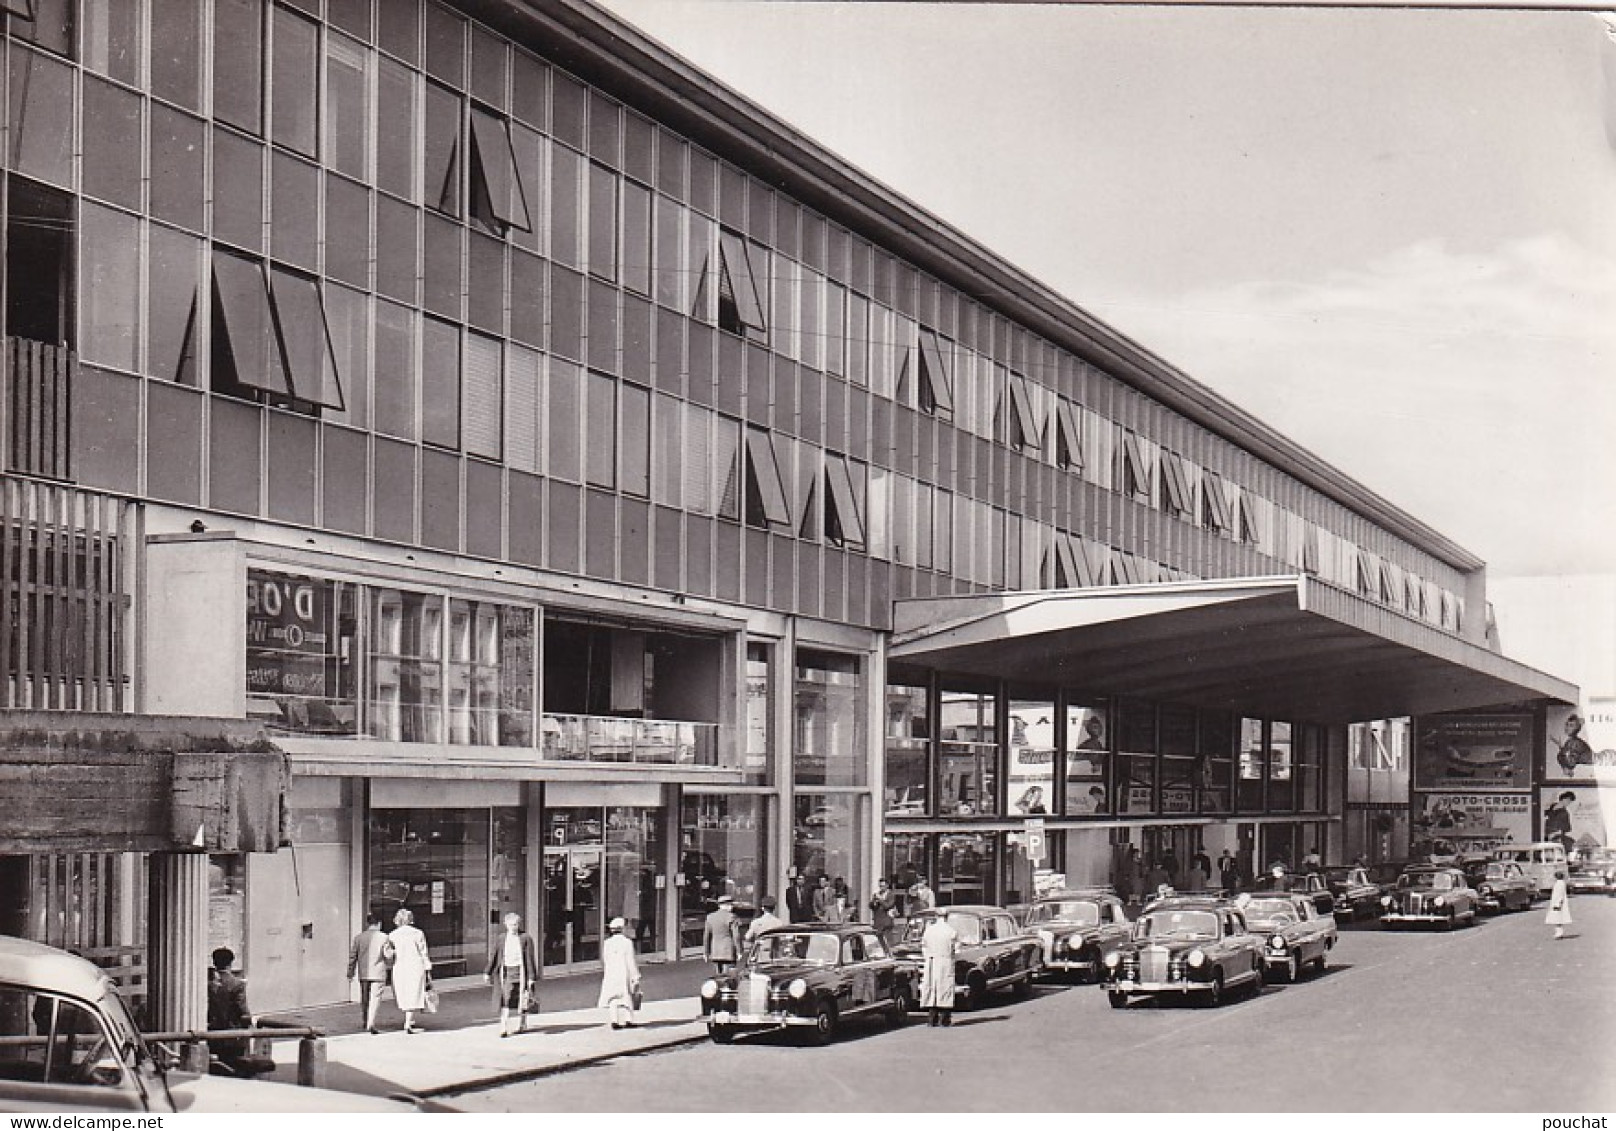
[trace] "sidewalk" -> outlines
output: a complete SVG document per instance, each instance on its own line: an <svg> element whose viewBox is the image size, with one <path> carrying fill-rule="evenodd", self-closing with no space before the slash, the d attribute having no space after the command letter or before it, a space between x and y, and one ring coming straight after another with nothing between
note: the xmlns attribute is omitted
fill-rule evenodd
<svg viewBox="0 0 1616 1131"><path fill-rule="evenodd" d="M383 1031L375 1036L362 1031L358 1005L348 1004L275 1014L273 1021L318 1027L327 1033L325 1087L376 1095L406 1092L426 1096L449 1094L703 1039L706 1033L695 991L712 969L700 959L641 966L645 1001L634 1029L612 1031L602 1010L595 1007L600 975L587 973L540 982L541 1013L528 1017L528 1032L502 1040L489 988L478 986L443 992L437 1015L418 1014L416 1024L426 1032L410 1035L401 1032L402 1016L391 1001L382 1002L379 1021ZM273 1046L278 1070L266 1079L296 1083L297 1041L276 1041Z"/></svg>

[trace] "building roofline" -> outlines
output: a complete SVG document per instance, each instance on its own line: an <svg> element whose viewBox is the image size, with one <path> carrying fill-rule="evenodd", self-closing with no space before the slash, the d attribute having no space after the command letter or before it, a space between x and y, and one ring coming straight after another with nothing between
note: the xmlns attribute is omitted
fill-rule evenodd
<svg viewBox="0 0 1616 1131"><path fill-rule="evenodd" d="M871 176L628 23L587 0L459 0L461 9L542 48L542 54L629 104L646 109L723 158L790 191L795 197L845 226L866 236L1238 447L1464 573L1484 568L1483 560L1103 321L941 218Z"/></svg>

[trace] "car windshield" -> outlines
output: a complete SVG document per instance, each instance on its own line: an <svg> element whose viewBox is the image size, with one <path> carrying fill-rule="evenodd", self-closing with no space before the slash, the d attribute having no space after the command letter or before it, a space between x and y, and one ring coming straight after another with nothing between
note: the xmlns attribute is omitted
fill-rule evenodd
<svg viewBox="0 0 1616 1131"><path fill-rule="evenodd" d="M1134 934L1135 939L1213 939L1218 937L1218 918L1214 912L1197 910L1162 910L1143 916L1136 924Z"/></svg>
<svg viewBox="0 0 1616 1131"><path fill-rule="evenodd" d="M1399 879L1398 887L1406 889L1440 891L1452 890L1454 886L1453 877L1445 872L1408 873Z"/></svg>
<svg viewBox="0 0 1616 1131"><path fill-rule="evenodd" d="M1083 926L1097 926L1100 921L1100 908L1094 901L1063 900L1037 904L1029 913L1027 921L1028 925L1058 920Z"/></svg>
<svg viewBox="0 0 1616 1131"><path fill-rule="evenodd" d="M790 933L765 935L756 941L750 955L750 965L755 966L766 966L785 963L830 966L836 963L839 951L838 938L831 933L792 932Z"/></svg>
<svg viewBox="0 0 1616 1131"><path fill-rule="evenodd" d="M982 940L981 924L979 919L973 915L949 912L944 914L946 921L956 931L959 945L979 945ZM927 926L935 920L935 916L911 918L905 936L907 941L919 944Z"/></svg>
<svg viewBox="0 0 1616 1131"><path fill-rule="evenodd" d="M1243 909L1247 919L1271 922L1282 920L1297 921L1296 910L1289 900L1256 898L1248 902Z"/></svg>

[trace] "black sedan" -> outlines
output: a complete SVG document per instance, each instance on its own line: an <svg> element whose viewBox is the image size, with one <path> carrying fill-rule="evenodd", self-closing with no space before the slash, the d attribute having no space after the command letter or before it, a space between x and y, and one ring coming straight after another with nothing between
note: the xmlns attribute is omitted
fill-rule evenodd
<svg viewBox="0 0 1616 1131"><path fill-rule="evenodd" d="M1250 931L1236 903L1218 897L1166 897L1147 906L1135 924L1132 940L1106 953L1102 961L1107 996L1112 1008L1125 1008L1131 995L1195 997L1210 1005L1221 1003L1227 990L1243 986L1260 992L1263 966L1263 942Z"/></svg>
<svg viewBox="0 0 1616 1131"><path fill-rule="evenodd" d="M1383 886L1371 879L1365 867L1356 865L1331 865L1324 868L1323 875L1334 902L1334 913L1337 918L1350 921L1362 917L1373 917L1379 914Z"/></svg>
<svg viewBox="0 0 1616 1131"><path fill-rule="evenodd" d="M1616 897L1616 850L1602 847L1580 847L1571 854L1569 867L1568 886L1571 892L1600 893Z"/></svg>
<svg viewBox="0 0 1616 1131"><path fill-rule="evenodd" d="M1029 993L1042 964L1042 948L1039 939L1021 927L1006 909L986 905L955 905L920 913L910 918L904 938L892 949L910 971L917 987L923 962L920 956L921 939L926 927L937 917L943 916L958 934L955 983L956 998L961 1008L979 1007L990 992L1007 989L1019 997Z"/></svg>
<svg viewBox="0 0 1616 1131"><path fill-rule="evenodd" d="M1060 892L1039 899L1023 914L1023 928L1034 933L1042 948L1043 971L1047 975L1097 980L1100 970L1100 960L1105 951L1128 938L1131 928L1121 901L1110 890L1085 889Z"/></svg>
<svg viewBox="0 0 1616 1131"><path fill-rule="evenodd" d="M1519 864L1511 861L1485 860L1471 860L1463 863L1463 871L1470 885L1477 892L1480 909L1490 912L1501 912L1530 909L1537 896L1536 881L1522 870Z"/></svg>
<svg viewBox="0 0 1616 1131"><path fill-rule="evenodd" d="M843 1021L860 1016L882 1016L897 1024L918 1002L917 984L911 970L891 956L879 934L867 924L838 925L813 923L779 927L763 932L750 945L738 970L707 981L699 988L702 1014L713 1042L726 1045L742 1032L799 1029L817 1044L830 1041Z"/></svg>

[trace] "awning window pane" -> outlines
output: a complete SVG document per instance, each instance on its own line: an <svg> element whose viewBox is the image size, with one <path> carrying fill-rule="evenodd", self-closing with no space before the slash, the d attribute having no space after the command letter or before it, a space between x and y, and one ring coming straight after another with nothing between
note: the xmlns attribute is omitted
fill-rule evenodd
<svg viewBox="0 0 1616 1131"><path fill-rule="evenodd" d="M1213 529L1226 532L1229 528L1229 522L1226 497L1221 477L1209 470L1205 474L1203 482L1203 521Z"/></svg>
<svg viewBox="0 0 1616 1131"><path fill-rule="evenodd" d="M1022 376L1011 374L1009 380L1008 386L1021 434L1019 445L1024 448L1036 449L1040 446L1039 442L1040 428Z"/></svg>
<svg viewBox="0 0 1616 1131"><path fill-rule="evenodd" d="M791 520L778 465L767 432L749 428L746 434L746 448L749 476L748 518L760 518L768 524L790 525Z"/></svg>
<svg viewBox="0 0 1616 1131"><path fill-rule="evenodd" d="M1056 572L1055 583L1058 588L1071 587L1081 585L1077 557L1070 536L1057 533L1055 546L1056 554Z"/></svg>
<svg viewBox="0 0 1616 1131"><path fill-rule="evenodd" d="M1161 459L1166 500L1170 508L1176 513L1182 514L1189 511L1189 497L1181 465L1177 456L1171 453L1163 452Z"/></svg>
<svg viewBox="0 0 1616 1131"><path fill-rule="evenodd" d="M213 257L213 277L216 320L214 327L215 379L284 396L292 396L293 388L275 337L274 322L263 265L216 250ZM225 373L217 372L220 361L227 363Z"/></svg>
<svg viewBox="0 0 1616 1131"><path fill-rule="evenodd" d="M731 290L738 318L743 325L766 332L767 326L747 249L740 237L728 231L720 231L721 287L726 281Z"/></svg>
<svg viewBox="0 0 1616 1131"><path fill-rule="evenodd" d="M471 119L476 175L481 177L482 193L474 194L474 209L486 204L492 215L479 218L518 228L524 231L531 231L531 220L517 166L508 123L483 110L473 107Z"/></svg>
<svg viewBox="0 0 1616 1131"><path fill-rule="evenodd" d="M862 510L852 483L846 461L840 457L826 456L826 476L829 489L828 498L830 505L826 515L826 536L847 544L862 546L865 540Z"/></svg>
<svg viewBox="0 0 1616 1131"><path fill-rule="evenodd" d="M1062 399L1057 402L1057 437L1056 460L1061 467L1081 472L1085 464L1080 432L1076 417L1076 411L1070 402Z"/></svg>
<svg viewBox="0 0 1616 1131"><path fill-rule="evenodd" d="M317 285L314 280L277 269L271 271L272 292L292 393L299 399L341 411L345 407L340 376L330 341L329 330Z"/></svg>
<svg viewBox="0 0 1616 1131"><path fill-rule="evenodd" d="M939 413L952 413L954 409L951 392L952 378L947 357L935 333L922 328L919 332L920 358L923 377L922 407L926 407L926 398L929 397L931 403L930 410Z"/></svg>

